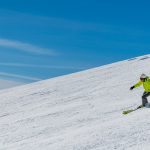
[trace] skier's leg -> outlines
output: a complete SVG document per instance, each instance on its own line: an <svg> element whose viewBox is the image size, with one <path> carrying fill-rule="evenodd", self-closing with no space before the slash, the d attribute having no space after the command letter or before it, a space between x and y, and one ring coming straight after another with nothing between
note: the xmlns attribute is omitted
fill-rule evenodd
<svg viewBox="0 0 150 150"><path fill-rule="evenodd" d="M148 103L147 97L150 96L150 92L144 92L142 98L142 104L144 107L146 103Z"/></svg>

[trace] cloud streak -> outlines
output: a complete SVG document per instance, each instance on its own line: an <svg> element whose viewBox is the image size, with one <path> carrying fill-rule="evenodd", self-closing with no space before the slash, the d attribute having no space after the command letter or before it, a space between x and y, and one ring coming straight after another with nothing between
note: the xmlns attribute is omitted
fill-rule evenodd
<svg viewBox="0 0 150 150"><path fill-rule="evenodd" d="M21 67L34 68L49 69L62 69L71 70L69 69L78 70L82 70L87 68L85 67L80 67L66 66L57 66L45 65L41 65L27 64L13 63L9 63L1 62L0 65L1 66L16 67Z"/></svg>
<svg viewBox="0 0 150 150"><path fill-rule="evenodd" d="M26 81L33 81L31 82L35 81L33 82L38 81L43 80L39 78L26 76L15 74L4 72L0 72L0 77L8 78L11 79L15 79L23 81L23 80Z"/></svg>
<svg viewBox="0 0 150 150"><path fill-rule="evenodd" d="M12 40L0 38L0 47L4 47L16 49L20 51L34 54L39 55L43 55L54 56L59 54L56 52L56 51L45 48L42 48L28 43L24 43L19 41Z"/></svg>

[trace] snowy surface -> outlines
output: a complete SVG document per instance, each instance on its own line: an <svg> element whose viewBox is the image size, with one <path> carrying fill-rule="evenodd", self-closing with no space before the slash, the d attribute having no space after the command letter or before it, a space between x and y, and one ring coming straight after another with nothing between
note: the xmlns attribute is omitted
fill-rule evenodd
<svg viewBox="0 0 150 150"><path fill-rule="evenodd" d="M121 150L150 150L150 108L144 108L131 113L127 115L122 115L122 111L130 108L134 108L141 104L141 96L144 89L140 88L130 91L129 88L137 82L141 73L145 73L150 75L150 55L140 57L112 64L73 74L39 82L6 90L0 91L0 150L112 150L116 149Z"/></svg>
<svg viewBox="0 0 150 150"><path fill-rule="evenodd" d="M0 80L0 90L10 88L21 85L26 84L24 83L18 82L6 80Z"/></svg>

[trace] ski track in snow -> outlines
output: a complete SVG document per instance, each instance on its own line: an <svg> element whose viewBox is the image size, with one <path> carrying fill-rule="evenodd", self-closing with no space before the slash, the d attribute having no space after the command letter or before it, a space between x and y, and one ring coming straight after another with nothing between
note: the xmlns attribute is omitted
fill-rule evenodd
<svg viewBox="0 0 150 150"><path fill-rule="evenodd" d="M141 97L143 90L141 87L131 92L129 88L138 81L140 74L143 73L150 75L149 65L150 63L149 55L133 59L111 64L81 72L47 80L27 85L0 91L0 150L78 150L112 150L116 149L121 150L148 150L150 145L150 108L144 108L131 113L127 115L122 115L122 111L130 108L134 108L141 104Z"/></svg>

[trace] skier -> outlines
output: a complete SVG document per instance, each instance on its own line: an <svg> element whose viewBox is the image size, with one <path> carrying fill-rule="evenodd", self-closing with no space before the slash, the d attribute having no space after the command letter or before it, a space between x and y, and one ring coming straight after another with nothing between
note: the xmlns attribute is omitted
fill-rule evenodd
<svg viewBox="0 0 150 150"><path fill-rule="evenodd" d="M147 97L150 96L150 78L144 74L143 73L140 77L140 81L136 84L130 88L130 90L134 90L133 89L138 87L142 85L143 85L145 91L144 92L142 96L142 105L138 107L140 108L144 106L148 103Z"/></svg>

